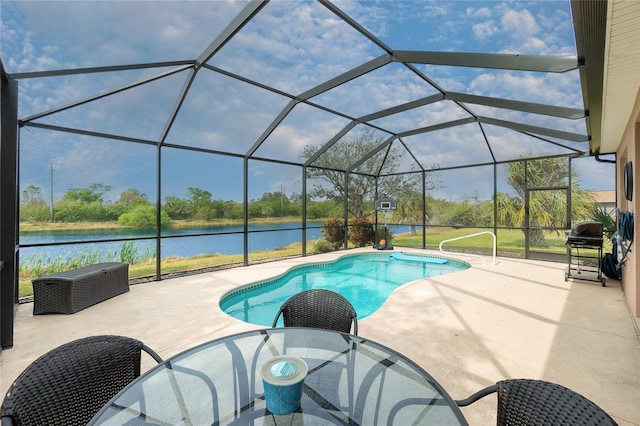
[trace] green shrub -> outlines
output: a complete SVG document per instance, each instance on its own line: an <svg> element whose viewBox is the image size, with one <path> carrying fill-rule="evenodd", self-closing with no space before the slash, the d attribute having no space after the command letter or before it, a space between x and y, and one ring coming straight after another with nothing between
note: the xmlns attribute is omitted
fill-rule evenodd
<svg viewBox="0 0 640 426"><path fill-rule="evenodd" d="M106 220L104 207L101 202L97 201L88 202L76 200L63 199L55 205L54 212L55 221L66 222L77 222L86 221L97 222Z"/></svg>
<svg viewBox="0 0 640 426"><path fill-rule="evenodd" d="M50 207L45 204L39 205L20 205L20 221L29 222L44 222L50 220L51 214Z"/></svg>
<svg viewBox="0 0 640 426"><path fill-rule="evenodd" d="M111 221L117 221L120 216L132 210L134 207L129 207L119 203L109 203L104 206L104 211L105 219Z"/></svg>
<svg viewBox="0 0 640 426"><path fill-rule="evenodd" d="M342 219L336 218L332 218L325 221L322 228L322 232L324 236L325 241L327 241L334 250L341 248L344 244L346 234L346 230Z"/></svg>
<svg viewBox="0 0 640 426"><path fill-rule="evenodd" d="M324 239L317 239L312 242L312 250L313 254L318 254L331 252L335 250L332 244L331 244L327 241Z"/></svg>
<svg viewBox="0 0 640 426"><path fill-rule="evenodd" d="M385 226L383 225L378 225L376 235L374 239L374 243L379 243L381 239L386 239L387 244L391 244L393 240L394 236L393 229L389 227L386 228L386 234L385 231Z"/></svg>
<svg viewBox="0 0 640 426"><path fill-rule="evenodd" d="M375 237L375 234L372 222L368 218L364 217L356 217L351 220L349 231L349 241L357 247L363 247L372 243Z"/></svg>
<svg viewBox="0 0 640 426"><path fill-rule="evenodd" d="M122 214L118 219L118 224L126 226L139 227L154 227L156 223L156 210L155 206L150 205L146 206L137 206L130 212ZM167 214L165 210L161 210L161 225L165 225L169 223L170 219L169 215Z"/></svg>

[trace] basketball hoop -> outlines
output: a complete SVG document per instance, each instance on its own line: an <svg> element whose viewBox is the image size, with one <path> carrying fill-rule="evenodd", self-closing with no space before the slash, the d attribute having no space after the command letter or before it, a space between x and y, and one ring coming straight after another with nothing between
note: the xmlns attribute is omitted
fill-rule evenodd
<svg viewBox="0 0 640 426"><path fill-rule="evenodd" d="M388 243L387 226L387 222L388 216L392 211L396 210L397 206L395 199L388 197L381 197L374 202L374 207L376 211L384 212L384 237L374 244L374 248L381 250L393 250L393 246Z"/></svg>
<svg viewBox="0 0 640 426"><path fill-rule="evenodd" d="M375 201L374 206L376 211L382 211L384 212L396 210L397 206L395 199L388 197L382 197L384 198L380 198Z"/></svg>

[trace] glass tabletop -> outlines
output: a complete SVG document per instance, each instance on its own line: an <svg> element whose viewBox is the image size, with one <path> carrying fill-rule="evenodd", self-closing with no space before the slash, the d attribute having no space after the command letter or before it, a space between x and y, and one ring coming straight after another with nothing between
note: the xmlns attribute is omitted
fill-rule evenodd
<svg viewBox="0 0 640 426"><path fill-rule="evenodd" d="M399 353L368 339L332 331L307 328L273 328L247 332L225 337L192 348L165 361L138 378L119 393L96 415L91 424L102 425L212 425L252 424L259 425L284 424L421 424L454 425L467 424L458 407L444 389L423 369ZM266 407L261 369L271 358L287 354L303 359L308 366L300 407L291 414L281 415L272 414Z"/></svg>

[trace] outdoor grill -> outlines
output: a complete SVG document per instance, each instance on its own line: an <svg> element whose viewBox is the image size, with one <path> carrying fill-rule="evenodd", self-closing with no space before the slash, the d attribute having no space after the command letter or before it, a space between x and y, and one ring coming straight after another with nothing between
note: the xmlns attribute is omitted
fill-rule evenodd
<svg viewBox="0 0 640 426"><path fill-rule="evenodd" d="M571 278L600 282L605 287L605 279L602 274L601 265L603 241L603 225L601 222L589 221L576 224L567 234L566 240L568 263L568 267L565 273L565 281ZM576 273L581 276L573 276L572 272Z"/></svg>

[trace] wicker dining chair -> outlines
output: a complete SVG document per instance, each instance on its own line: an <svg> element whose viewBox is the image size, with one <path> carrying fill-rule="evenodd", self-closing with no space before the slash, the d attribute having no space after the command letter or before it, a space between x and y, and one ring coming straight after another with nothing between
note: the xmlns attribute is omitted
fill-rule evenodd
<svg viewBox="0 0 640 426"><path fill-rule="evenodd" d="M3 425L84 425L114 396L141 373L141 354L143 350L159 363L163 361L159 355L140 341L129 337L109 335L100 335L78 339L55 348L38 358L23 371L10 387L5 397L0 410Z"/></svg>
<svg viewBox="0 0 640 426"><path fill-rule="evenodd" d="M271 326L276 327L279 318L282 314L285 327L307 327L320 328L350 333L353 324L353 334L357 335L358 330L357 319L357 314L351 303L341 295L333 291L324 289L313 289L300 292L291 297L282 304Z"/></svg>
<svg viewBox="0 0 640 426"><path fill-rule="evenodd" d="M464 400L456 400L457 405L461 407L467 406L488 395L497 392L498 403L497 410L497 426L515 425L519 426L530 425L570 425L575 426L586 425L616 425L615 421L603 410L593 402L572 390L561 385L541 380L525 379L506 379L479 391Z"/></svg>

